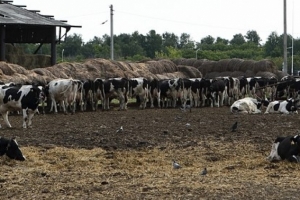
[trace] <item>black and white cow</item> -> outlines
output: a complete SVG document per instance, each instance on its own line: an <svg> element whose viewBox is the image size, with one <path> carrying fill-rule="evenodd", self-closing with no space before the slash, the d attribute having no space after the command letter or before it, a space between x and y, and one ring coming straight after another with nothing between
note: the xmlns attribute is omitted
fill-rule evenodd
<svg viewBox="0 0 300 200"><path fill-rule="evenodd" d="M274 113L281 113L285 114L296 113L297 115L297 105L299 101L300 100L296 100L291 98L290 99L282 101L274 101L270 102L265 112L265 114Z"/></svg>
<svg viewBox="0 0 300 200"><path fill-rule="evenodd" d="M54 106L54 113L57 113L57 102L59 102L61 107L62 107L65 114L67 113L67 111L66 107L68 107L72 106L72 110L71 111L73 115L75 113L76 105L76 100L78 89L78 80L70 79L55 79L51 81L50 81L47 87L46 88L46 92L48 89L49 96L51 100L51 107L50 112L52 112Z"/></svg>
<svg viewBox="0 0 300 200"><path fill-rule="evenodd" d="M32 85L24 85L20 87L16 86L1 86L0 89L0 112L5 122L8 127L12 127L8 119L8 113L11 111L17 111L22 110L23 114L23 128L31 127L32 123L32 119L34 115L38 110L38 106L42 97L42 93L40 89L36 86Z"/></svg>
<svg viewBox="0 0 300 200"><path fill-rule="evenodd" d="M148 94L150 101L150 107L153 108L154 108L154 102L155 98L157 100L159 88L159 80L158 80L154 78L155 79L153 79L149 81L149 86L148 90L149 92L149 96Z"/></svg>
<svg viewBox="0 0 300 200"><path fill-rule="evenodd" d="M230 77L222 77L218 79L220 79L224 80L226 88L224 96L224 102L229 106L235 101L239 99L240 83L239 79L238 78Z"/></svg>
<svg viewBox="0 0 300 200"><path fill-rule="evenodd" d="M95 90L100 91L100 97L102 101L102 109L105 110L109 110L109 104L111 99L116 98L119 100L120 104L119 110L125 110L127 109L128 95L129 87L129 83L128 79L124 78L112 78L106 79L96 78L94 82L95 84Z"/></svg>
<svg viewBox="0 0 300 200"><path fill-rule="evenodd" d="M94 100L94 81L89 79L83 81L83 89L82 96L84 105L83 110L86 111L89 105L94 112L96 110Z"/></svg>
<svg viewBox="0 0 300 200"><path fill-rule="evenodd" d="M149 91L148 90L149 84L147 79L140 77L138 78L133 78L129 79L129 95L131 98L134 97L138 97L140 101L140 107L141 109L145 109L147 104Z"/></svg>
<svg viewBox="0 0 300 200"><path fill-rule="evenodd" d="M6 155L7 156L11 159L13 159L21 161L25 161L25 158L22 153L15 138L9 139L5 139L7 138L0 137L0 156Z"/></svg>
<svg viewBox="0 0 300 200"><path fill-rule="evenodd" d="M158 107L161 108L161 104L162 102L162 107L167 107L165 100L171 100L171 105L174 109L176 107L177 99L180 98L181 100L182 90L182 85L183 87L182 79L180 78L177 78L173 79L163 80L159 81L158 98Z"/></svg>
<svg viewBox="0 0 300 200"><path fill-rule="evenodd" d="M249 85L248 81L246 77L243 76L238 78L240 83L239 86L240 86L239 91L240 91L239 94L239 98L245 98L246 96L247 94L248 96L249 90Z"/></svg>
<svg viewBox="0 0 300 200"><path fill-rule="evenodd" d="M270 161L274 161L285 160L285 159L291 162L300 162L299 156L300 150L300 136L298 135L294 135L296 136L278 137L277 137L272 145L272 148L270 154L267 158Z"/></svg>
<svg viewBox="0 0 300 200"><path fill-rule="evenodd" d="M242 99L240 99L236 101L231 105L230 110L233 113L238 113L253 114L257 114L261 113L261 111L260 109L263 103L266 107L267 106L269 102L264 100L262 101L258 101L257 99L250 97L246 97Z"/></svg>
<svg viewBox="0 0 300 200"><path fill-rule="evenodd" d="M215 106L218 107L223 106L224 101L224 97L226 90L225 92L226 85L225 81L221 79L216 79L212 80L210 85L209 88L209 96L207 97L211 98L211 107Z"/></svg>
<svg viewBox="0 0 300 200"><path fill-rule="evenodd" d="M187 101L190 100L190 105L188 106L192 106L192 99L193 99L191 91L192 82L193 81L187 78L183 78L182 81L182 90L181 95L179 92L179 95L183 108L185 108L187 104Z"/></svg>

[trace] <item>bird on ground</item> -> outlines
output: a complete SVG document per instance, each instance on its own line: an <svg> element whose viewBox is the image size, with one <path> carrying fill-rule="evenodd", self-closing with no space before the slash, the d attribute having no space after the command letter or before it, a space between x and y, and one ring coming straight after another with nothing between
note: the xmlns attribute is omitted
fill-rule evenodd
<svg viewBox="0 0 300 200"><path fill-rule="evenodd" d="M237 123L239 122L236 122L232 125L231 132L235 132L237 128Z"/></svg>
<svg viewBox="0 0 300 200"><path fill-rule="evenodd" d="M173 162L173 169L178 169L182 167L178 164L180 163L177 163L174 159Z"/></svg>
<svg viewBox="0 0 300 200"><path fill-rule="evenodd" d="M118 133L123 131L123 126L121 126L116 132Z"/></svg>
<svg viewBox="0 0 300 200"><path fill-rule="evenodd" d="M204 169L201 173L201 175L206 175L207 173L207 169L205 167Z"/></svg>

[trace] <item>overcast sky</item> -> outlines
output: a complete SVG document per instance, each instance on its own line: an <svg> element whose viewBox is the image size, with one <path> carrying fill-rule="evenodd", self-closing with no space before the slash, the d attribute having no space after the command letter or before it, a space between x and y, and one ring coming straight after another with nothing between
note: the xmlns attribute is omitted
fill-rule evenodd
<svg viewBox="0 0 300 200"><path fill-rule="evenodd" d="M101 37L105 34L110 35L110 10L109 6L113 5L114 12L113 21L113 26L114 34L118 35L122 33L131 34L136 30L141 34L146 35L151 30L155 30L159 35L166 32L173 33L179 37L182 33L186 33L190 35L192 40L199 42L203 38L209 35L215 38L219 37L231 40L235 34L240 33L244 35L250 30L255 30L261 38L263 43L265 42L272 31L276 31L280 36L283 32L283 0L184 0L186 1L178 0L85 0L81 1L69 0L14 0L12 4L19 5L27 5L26 9L33 10L41 10L40 14L53 15L56 20L67 20L69 25L79 25L83 28L72 28L69 34L75 33L81 35L85 43L95 37L93 36ZM287 30L288 34L292 34L294 38L300 38L300 0L287 0ZM101 23L107 20L109 21L102 25Z"/></svg>

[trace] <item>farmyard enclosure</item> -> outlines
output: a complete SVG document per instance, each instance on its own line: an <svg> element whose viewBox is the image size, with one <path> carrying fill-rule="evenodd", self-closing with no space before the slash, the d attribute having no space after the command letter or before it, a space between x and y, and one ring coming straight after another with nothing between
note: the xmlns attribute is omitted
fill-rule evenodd
<svg viewBox="0 0 300 200"><path fill-rule="evenodd" d="M127 112L118 110L90 112L78 112L74 115L52 114L36 115L33 121L33 129L22 129L21 116L15 115L10 117L12 129L5 128L1 130L1 136L6 137L16 136L21 149L28 160L20 162L1 157L0 181L1 189L0 194L2 199L204 199L230 199L234 198L273 199L298 199L300 168L298 164L283 161L271 163L265 159L270 152L272 143L276 136L294 134L299 132L299 115L262 114L254 115L235 115L230 113L228 107L216 108L195 108L190 112L183 112L179 109L153 109L139 110L133 105L129 104ZM172 159L176 160L183 167L178 170L172 169ZM230 128L235 121L238 121L238 127L236 132L231 132ZM205 176L200 176L201 171L206 166L209 173ZM124 126L124 132L115 133L120 126ZM3 126L2 118L0 122Z"/></svg>

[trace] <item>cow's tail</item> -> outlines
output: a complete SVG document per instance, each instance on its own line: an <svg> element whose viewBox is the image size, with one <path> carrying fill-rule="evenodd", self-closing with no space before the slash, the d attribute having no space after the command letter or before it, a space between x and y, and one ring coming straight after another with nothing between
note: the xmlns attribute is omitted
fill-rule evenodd
<svg viewBox="0 0 300 200"><path fill-rule="evenodd" d="M73 86L73 80L69 80L72 82L72 84L69 84L67 88L62 92L59 94L64 94L66 92Z"/></svg>

